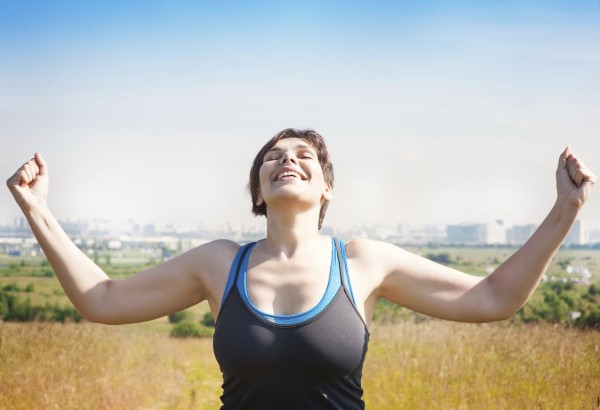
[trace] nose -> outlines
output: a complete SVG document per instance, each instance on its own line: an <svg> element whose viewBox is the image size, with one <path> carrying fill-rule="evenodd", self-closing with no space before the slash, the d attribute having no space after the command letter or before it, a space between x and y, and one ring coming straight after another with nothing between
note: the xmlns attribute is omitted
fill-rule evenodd
<svg viewBox="0 0 600 410"><path fill-rule="evenodd" d="M293 152L289 151L285 151L281 157L280 162L282 164L284 164L288 162L295 164L297 164L297 158Z"/></svg>

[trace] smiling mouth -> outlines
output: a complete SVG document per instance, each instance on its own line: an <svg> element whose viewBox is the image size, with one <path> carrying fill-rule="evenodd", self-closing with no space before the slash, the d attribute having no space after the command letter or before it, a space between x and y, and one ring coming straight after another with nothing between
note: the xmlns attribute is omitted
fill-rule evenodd
<svg viewBox="0 0 600 410"><path fill-rule="evenodd" d="M298 180L303 180L307 179L297 172L293 171L284 171L277 176L276 181L281 181L297 179Z"/></svg>

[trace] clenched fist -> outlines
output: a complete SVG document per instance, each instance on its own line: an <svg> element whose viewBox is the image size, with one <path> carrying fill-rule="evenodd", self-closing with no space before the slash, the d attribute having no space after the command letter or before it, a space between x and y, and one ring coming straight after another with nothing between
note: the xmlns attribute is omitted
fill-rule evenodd
<svg viewBox="0 0 600 410"><path fill-rule="evenodd" d="M567 147L564 152L560 156L556 174L557 184L557 193L558 201L563 201L579 209L588 199L591 194L591 191L596 181L596 176L580 159L571 152L570 147Z"/></svg>
<svg viewBox="0 0 600 410"><path fill-rule="evenodd" d="M34 157L21 166L7 181L7 185L20 208L25 212L30 211L39 207L46 205L49 181L47 164L40 154L36 153Z"/></svg>

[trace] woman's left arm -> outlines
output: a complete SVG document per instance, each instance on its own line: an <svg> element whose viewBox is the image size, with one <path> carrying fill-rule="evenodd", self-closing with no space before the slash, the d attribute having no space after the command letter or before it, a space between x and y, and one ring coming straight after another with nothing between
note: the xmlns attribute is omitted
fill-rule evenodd
<svg viewBox="0 0 600 410"><path fill-rule="evenodd" d="M568 146L560 157L556 173L557 191L557 199L551 211L529 240L513 255L486 278L493 292L499 310L503 312L503 316L511 316L525 304L535 289L574 222L579 211L585 202L589 199L596 177L579 158L572 154Z"/></svg>
<svg viewBox="0 0 600 410"><path fill-rule="evenodd" d="M357 264L362 260L380 274L374 295L383 297L408 308L431 316L455 321L486 322L505 319L513 315L527 302L573 224L580 209L590 196L596 177L567 147L560 157L556 173L557 189L557 199L549 214L529 240L514 254L487 277L476 277L430 261L389 244L373 241L351 244L348 253L356 256Z"/></svg>

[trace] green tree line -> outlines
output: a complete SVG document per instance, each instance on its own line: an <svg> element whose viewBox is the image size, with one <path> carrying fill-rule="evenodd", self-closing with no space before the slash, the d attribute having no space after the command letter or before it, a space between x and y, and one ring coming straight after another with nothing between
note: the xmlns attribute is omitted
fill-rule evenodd
<svg viewBox="0 0 600 410"><path fill-rule="evenodd" d="M64 322L68 321L75 322L80 322L82 318L78 311L71 306L61 306L55 303L51 304L47 302L43 305L34 305L29 297L23 297L20 293L30 293L34 292L34 285L30 283L25 288L21 288L17 285L13 283L2 286L0 289L0 318L4 321L29 322L30 321L43 321Z"/></svg>
<svg viewBox="0 0 600 410"><path fill-rule="evenodd" d="M528 303L509 320L514 323L527 323L546 322L600 329L600 285L596 284L586 285L579 285L572 282L545 282L540 285ZM380 299L375 307L374 322L391 323L404 320L417 322L428 320L427 316L402 308L395 304L384 299Z"/></svg>

